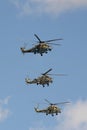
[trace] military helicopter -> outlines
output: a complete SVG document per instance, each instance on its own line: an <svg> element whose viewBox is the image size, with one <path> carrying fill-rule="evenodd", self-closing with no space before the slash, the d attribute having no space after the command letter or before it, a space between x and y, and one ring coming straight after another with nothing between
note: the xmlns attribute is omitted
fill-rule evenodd
<svg viewBox="0 0 87 130"><path fill-rule="evenodd" d="M29 49L25 49L25 47L22 47L20 48L23 54L25 53L29 53L40 54L42 57L43 55L43 53L49 53L47 52L52 50L52 47L48 44L59 45L61 44L57 44L51 43L49 42L60 40L64 40L62 38L56 39L51 40L43 41L35 34L34 35L38 40L38 44L37 44L33 47Z"/></svg>
<svg viewBox="0 0 87 130"><path fill-rule="evenodd" d="M39 77L32 80L28 79L30 78L25 78L25 82L28 84L35 84L39 85L39 84L43 86L44 88L46 84L48 87L49 85L49 84L53 82L52 76L51 78L49 75L62 76L66 75L64 74L48 74L51 70L52 72L52 68L49 69L49 70L44 73L41 73L43 74Z"/></svg>
<svg viewBox="0 0 87 130"><path fill-rule="evenodd" d="M45 101L49 103L49 106L47 108L43 109L39 110L41 109L38 109L38 107L36 108L35 106L34 108L37 113L45 113L46 115L51 114L53 117L55 113L57 116L60 112L61 114L61 108L60 108L56 105L66 104L71 102L67 102L53 103L49 102L46 98Z"/></svg>

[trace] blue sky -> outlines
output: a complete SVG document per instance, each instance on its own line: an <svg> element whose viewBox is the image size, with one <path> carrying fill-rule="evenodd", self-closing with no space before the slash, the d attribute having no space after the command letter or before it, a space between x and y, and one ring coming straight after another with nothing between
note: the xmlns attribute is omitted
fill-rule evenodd
<svg viewBox="0 0 87 130"><path fill-rule="evenodd" d="M70 129L77 130L86 130L87 128L87 77L87 17L87 0L43 0L45 1L37 0L6 0L8 1L2 0L4 1L0 1L0 49L0 73L1 77L0 84L0 130L44 130L50 129L55 130L61 129L62 130L72 130ZM20 47L24 45L24 42L28 43L27 48L31 48L33 43L36 43L37 39L33 35L36 34L43 40L58 38L62 38L65 40L57 42L62 44L62 46L52 46L53 50L47 54L42 57L40 55L28 54L23 55L20 50ZM62 106L62 113L58 116L53 117L42 114L35 113L34 108L39 102L44 103L44 99L47 99L52 102L58 102L70 100L72 102L71 105ZM49 69L49 68L53 68L52 73L63 73L68 74L68 76L62 77L57 77L53 76L54 83L48 87L42 88L44 87L33 85L26 85L24 80L27 75L32 79L38 76L42 73ZM47 107L48 106L40 103L40 109Z"/></svg>

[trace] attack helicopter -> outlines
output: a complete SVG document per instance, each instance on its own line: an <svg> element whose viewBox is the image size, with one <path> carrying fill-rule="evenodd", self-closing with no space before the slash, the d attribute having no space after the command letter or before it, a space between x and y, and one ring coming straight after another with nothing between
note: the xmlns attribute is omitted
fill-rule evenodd
<svg viewBox="0 0 87 130"><path fill-rule="evenodd" d="M38 109L38 107L34 107L35 111L38 113L45 113L46 115L51 114L53 117L55 113L57 116L60 112L61 114L61 108L60 108L56 105L60 105L69 103L71 102L66 102L52 103L50 102L46 99L44 100L48 103L49 103L49 106L47 108L43 109L39 110L41 109Z"/></svg>
<svg viewBox="0 0 87 130"><path fill-rule="evenodd" d="M32 80L28 79L30 78L25 78L25 82L28 84L33 84L42 85L44 88L46 84L48 87L50 83L53 83L53 81L52 77L48 76L50 75L61 76L65 76L67 74L48 74L51 70L52 72L52 68L50 68L50 69L46 71L46 72L41 74L41 76L39 76L39 77Z"/></svg>
<svg viewBox="0 0 87 130"><path fill-rule="evenodd" d="M50 43L50 42L60 40L64 40L62 38L56 39L51 40L43 41L35 34L33 35L38 39L38 43L33 47L29 49L25 49L25 47L22 47L20 48L23 54L25 53L29 53L40 54L42 57L43 55L43 53L49 53L47 52L52 50L52 47L48 44L59 45L61 44Z"/></svg>

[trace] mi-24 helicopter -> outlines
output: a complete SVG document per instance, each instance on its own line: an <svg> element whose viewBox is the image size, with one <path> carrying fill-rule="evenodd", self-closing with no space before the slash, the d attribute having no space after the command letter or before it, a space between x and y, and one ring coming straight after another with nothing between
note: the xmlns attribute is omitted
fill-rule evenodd
<svg viewBox="0 0 87 130"><path fill-rule="evenodd" d="M43 56L43 53L49 53L47 52L52 50L52 46L51 48L50 44L57 45L61 45L59 44L51 43L52 41L63 40L62 38L49 40L43 41L35 34L33 35L38 39L38 43L33 47L29 49L25 49L25 47L21 47L20 50L21 48L22 53L28 53L41 54L39 55Z"/></svg>
<svg viewBox="0 0 87 130"><path fill-rule="evenodd" d="M61 108L60 108L56 105L63 105L71 102L65 102L53 103L49 102L46 98L45 101L49 103L49 106L47 108L43 109L38 109L38 107L36 107L34 108L37 113L45 113L46 115L51 114L53 116L55 115L53 114L58 115L60 112L61 114Z"/></svg>
<svg viewBox="0 0 87 130"><path fill-rule="evenodd" d="M52 68L49 69L49 70L44 73L40 74L42 75L40 76L39 77L32 80L28 79L30 78L25 78L25 82L28 84L32 84L43 85L41 86L45 87L45 85L49 86L49 84L53 82L52 76L51 78L49 75L61 76L65 76L67 74L48 74L51 70L52 72Z"/></svg>

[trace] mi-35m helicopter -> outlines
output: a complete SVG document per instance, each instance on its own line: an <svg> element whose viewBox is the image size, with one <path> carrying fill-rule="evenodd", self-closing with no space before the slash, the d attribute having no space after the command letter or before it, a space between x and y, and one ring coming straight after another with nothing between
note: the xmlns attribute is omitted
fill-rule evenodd
<svg viewBox="0 0 87 130"><path fill-rule="evenodd" d="M21 47L20 50L21 48L22 53L28 53L41 54L39 55L43 56L43 53L49 53L47 52L52 50L52 47L48 44L59 45L61 44L50 43L50 42L60 40L64 40L62 38L56 39L51 40L43 41L35 34L34 35L38 40L38 44L37 44L33 47L29 49L25 49L25 47Z"/></svg>
<svg viewBox="0 0 87 130"><path fill-rule="evenodd" d="M39 77L32 80L28 79L30 78L25 78L25 82L28 84L35 84L39 85L39 84L43 86L44 88L46 84L48 87L49 85L49 84L53 82L52 76L51 78L49 75L61 76L65 76L65 74L48 74L52 69L53 68L50 69L44 73L41 73L43 74Z"/></svg>
<svg viewBox="0 0 87 130"><path fill-rule="evenodd" d="M38 109L38 107L36 108L37 107L34 108L37 113L45 113L46 115L51 114L53 117L55 113L57 116L59 112L60 114L61 112L61 108L60 108L56 105L66 104L71 102L67 102L53 103L49 102L46 98L45 101L49 103L49 106L47 108L43 109L39 110L41 109Z"/></svg>

